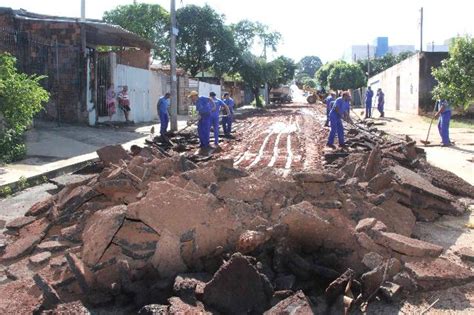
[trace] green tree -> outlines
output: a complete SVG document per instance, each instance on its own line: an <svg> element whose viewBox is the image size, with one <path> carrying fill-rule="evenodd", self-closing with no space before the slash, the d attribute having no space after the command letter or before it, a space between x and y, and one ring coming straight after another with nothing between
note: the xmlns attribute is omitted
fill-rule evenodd
<svg viewBox="0 0 474 315"><path fill-rule="evenodd" d="M275 74L274 68L268 66L268 63L262 57L258 57L254 55L249 52L244 52L240 59L239 64L239 73L243 80L250 88L255 98L257 107L262 107L263 105L260 99L260 90L265 83L268 77Z"/></svg>
<svg viewBox="0 0 474 315"><path fill-rule="evenodd" d="M115 9L105 12L103 16L103 20L109 23L116 24L131 32L137 34L153 43L153 53L154 57L163 61L169 61L169 38L170 18L169 13L161 6L157 4L135 3L131 4L117 6Z"/></svg>
<svg viewBox="0 0 474 315"><path fill-rule="evenodd" d="M337 63L331 70L327 78L329 87L334 90L345 90L359 88L366 84L366 79L363 72L357 64L351 64L344 62Z"/></svg>
<svg viewBox="0 0 474 315"><path fill-rule="evenodd" d="M280 56L269 63L268 67L270 68L273 73L269 74L268 78L268 82L270 87L277 87L283 84L287 84L294 79L295 73L297 66L294 61L290 58L284 56Z"/></svg>
<svg viewBox="0 0 474 315"><path fill-rule="evenodd" d="M259 22L255 22L247 20L242 20L235 24L230 25L233 32L236 45L240 51L249 51L255 48L255 44L259 44L264 50L268 48L275 52L277 49L277 47L281 40L281 34L278 32L269 30L268 26ZM262 51L262 54L266 51Z"/></svg>
<svg viewBox="0 0 474 315"><path fill-rule="evenodd" d="M316 71L317 71L322 67L322 63L320 58L316 56L305 56L299 61L298 65L299 69L299 73L303 73L308 75L310 78L314 78Z"/></svg>
<svg viewBox="0 0 474 315"><path fill-rule="evenodd" d="M341 63L345 63L346 62L339 60L338 60L331 62L327 63L320 68L316 73L316 79L320 86L325 89L329 88L328 78L330 74L332 69L336 66Z"/></svg>
<svg viewBox="0 0 474 315"><path fill-rule="evenodd" d="M0 162L10 162L14 160L20 159L26 154L26 147L24 143L24 131L31 125L34 115L43 109L43 103L48 101L50 95L40 86L39 81L45 77L41 76L29 76L23 73L19 73L15 67L16 59L8 54L0 54Z"/></svg>
<svg viewBox="0 0 474 315"><path fill-rule="evenodd" d="M449 59L443 60L440 67L432 69L432 74L438 82L437 86L433 89L433 95L434 99L447 99L453 106L466 110L474 100L474 39L470 36L456 38L453 42L449 51Z"/></svg>

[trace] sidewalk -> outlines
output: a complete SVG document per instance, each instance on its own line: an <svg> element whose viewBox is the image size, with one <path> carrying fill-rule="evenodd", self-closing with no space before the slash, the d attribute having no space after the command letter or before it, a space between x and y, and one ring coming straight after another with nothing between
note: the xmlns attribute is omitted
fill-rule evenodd
<svg viewBox="0 0 474 315"><path fill-rule="evenodd" d="M37 177L45 176L49 178L75 171L98 158L95 151L103 146L121 144L125 149L129 149L133 144L144 146L144 141L150 134L151 127L155 125L155 134L159 134L159 122L145 124L115 127L102 126L98 127L71 125L64 124L58 127L55 123L49 123L39 122L33 130L28 131L26 140L27 150L26 159L0 167L0 188L9 185L15 184L21 179L25 178L30 180ZM186 127L187 116L178 116L178 130Z"/></svg>
<svg viewBox="0 0 474 315"><path fill-rule="evenodd" d="M419 140L425 140L429 127L429 123L420 116L393 111L385 111L386 118L375 118L374 122L385 122L386 124L382 126L374 126L391 134L403 137L407 135L417 141L418 146L426 150L428 163L452 172L465 180L474 186L474 130L467 128L450 128L450 138L452 142L456 142L454 147L440 147L441 138L438 131L436 118L433 122L429 138L431 144L425 147ZM374 117L378 117L377 111Z"/></svg>

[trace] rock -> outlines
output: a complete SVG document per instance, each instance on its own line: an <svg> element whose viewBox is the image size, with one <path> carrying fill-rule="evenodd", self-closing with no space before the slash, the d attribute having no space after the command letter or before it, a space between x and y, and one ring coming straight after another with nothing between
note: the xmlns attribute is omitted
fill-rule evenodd
<svg viewBox="0 0 474 315"><path fill-rule="evenodd" d="M212 275L207 273L189 273L187 274L179 274L175 279L173 287L173 291L180 297L185 297L189 296L189 294L193 295L202 296L206 283L212 279Z"/></svg>
<svg viewBox="0 0 474 315"><path fill-rule="evenodd" d="M62 243L58 241L46 241L37 245L37 249L41 251L57 252L62 251L67 248L70 247L66 244Z"/></svg>
<svg viewBox="0 0 474 315"><path fill-rule="evenodd" d="M248 230L246 231L240 235L237 245L237 251L238 251L244 254L252 252L267 241L268 241L270 237L267 233L256 231L250 231Z"/></svg>
<svg viewBox="0 0 474 315"><path fill-rule="evenodd" d="M204 306L203 303L198 301L192 304L189 304L182 300L181 298L177 297L172 297L167 300L170 304L169 310L169 314L197 314L201 315L206 314L213 314L211 313L206 311Z"/></svg>
<svg viewBox="0 0 474 315"><path fill-rule="evenodd" d="M361 277L361 279L363 287L363 295L366 299L368 297L376 291L382 283L385 267L385 265L381 265L368 272L364 273Z"/></svg>
<svg viewBox="0 0 474 315"><path fill-rule="evenodd" d="M0 314L33 314L43 302L41 291L35 284L32 278L30 277L26 279L14 281L0 285Z"/></svg>
<svg viewBox="0 0 474 315"><path fill-rule="evenodd" d="M107 146L103 147L96 151L97 155L98 155L100 160L104 163L104 165L108 166L111 164L115 164L115 165L119 164L120 160L128 160L131 158L130 157L124 148L120 145L109 145L111 146Z"/></svg>
<svg viewBox="0 0 474 315"><path fill-rule="evenodd" d="M227 180L250 176L247 172L246 172L242 170L231 167L227 167L227 166L222 165L220 166L219 166L214 169L214 173L216 177L218 182L226 181Z"/></svg>
<svg viewBox="0 0 474 315"><path fill-rule="evenodd" d="M298 291L293 295L287 298L280 302L269 310L264 313L266 315L275 315L279 314L280 315L284 314L289 315L301 315L314 314L309 300L302 291Z"/></svg>
<svg viewBox="0 0 474 315"><path fill-rule="evenodd" d="M332 174L325 172L299 172L301 173L297 173L293 174L293 178L298 182L315 183L326 183L331 182L336 180L336 176Z"/></svg>
<svg viewBox="0 0 474 315"><path fill-rule="evenodd" d="M216 196L221 199L229 198L239 200L246 202L254 202L262 200L267 192L271 189L271 183L262 180L254 176L249 176L247 177L239 178L230 180L220 183L217 191Z"/></svg>
<svg viewBox="0 0 474 315"><path fill-rule="evenodd" d="M99 196L101 194L89 186L82 185L74 188L62 198L58 201L57 206L57 213L53 215L54 219L59 222L68 221L70 217L77 214L76 211L78 209L85 203L95 197ZM67 186L64 190L68 190Z"/></svg>
<svg viewBox="0 0 474 315"><path fill-rule="evenodd" d="M1 260L10 260L15 259L21 257L30 253L35 246L44 238L47 232L51 225L49 221L45 218L37 220L21 229L19 238L15 241L7 246Z"/></svg>
<svg viewBox="0 0 474 315"><path fill-rule="evenodd" d="M19 217L15 219L14 219L6 224L6 228L16 230L28 225L36 220L36 218L35 217L27 216L22 216L24 217Z"/></svg>
<svg viewBox="0 0 474 315"><path fill-rule="evenodd" d="M463 260L474 262L474 251L472 248L466 247L464 247L457 250L456 249L456 254L460 256Z"/></svg>
<svg viewBox="0 0 474 315"><path fill-rule="evenodd" d="M153 229L141 222L125 219L121 227L113 238L112 242L121 247L124 254L134 259L148 259L154 254L158 240L160 237Z"/></svg>
<svg viewBox="0 0 474 315"><path fill-rule="evenodd" d="M51 256L51 252L45 251L40 253L39 253L29 258L29 262L34 266L39 266L45 263L49 260Z"/></svg>
<svg viewBox="0 0 474 315"><path fill-rule="evenodd" d="M168 308L169 310L169 306L168 305L150 304L151 305L146 305L141 308L138 313L140 315L166 315L170 314Z"/></svg>
<svg viewBox="0 0 474 315"><path fill-rule="evenodd" d="M426 222L433 222L437 220L442 215L429 209L414 208L413 210L413 214L415 215L417 221Z"/></svg>
<svg viewBox="0 0 474 315"><path fill-rule="evenodd" d="M25 214L25 216L38 216L48 211L54 204L54 197L50 196L34 204Z"/></svg>
<svg viewBox="0 0 474 315"><path fill-rule="evenodd" d="M97 191L105 195L114 201L120 201L124 200L130 202L134 202L139 191L135 188L130 179L113 179L111 180L104 180L99 182L95 187Z"/></svg>
<svg viewBox="0 0 474 315"><path fill-rule="evenodd" d="M387 231L387 226L382 222L377 220L375 224L371 229L372 231L376 231L383 232Z"/></svg>
<svg viewBox="0 0 474 315"><path fill-rule="evenodd" d="M360 220L357 225L355 229L358 232L366 232L370 230L374 227L377 222L378 221L374 218L365 218L361 220Z"/></svg>
<svg viewBox="0 0 474 315"><path fill-rule="evenodd" d="M151 257L151 262L158 271L161 277L170 277L175 275L178 273L186 271L187 267L184 262L181 256L180 244L180 240L178 236L173 234L167 230L162 230L160 237L160 239L155 252L152 258Z"/></svg>
<svg viewBox="0 0 474 315"><path fill-rule="evenodd" d="M399 299L402 291L401 286L395 283L387 281L385 281L380 288L381 293L388 301L393 303Z"/></svg>
<svg viewBox="0 0 474 315"><path fill-rule="evenodd" d="M374 234L374 240L376 243L392 249L397 252L409 256L415 256L419 257L430 256L435 257L440 255L443 250L443 247L423 241L411 238L398 234L387 232L380 232Z"/></svg>
<svg viewBox="0 0 474 315"><path fill-rule="evenodd" d="M393 277L393 282L399 285L404 289L411 292L418 290L416 282L408 273L404 271L397 274Z"/></svg>
<svg viewBox="0 0 474 315"><path fill-rule="evenodd" d="M89 315L91 314L88 310L80 300L76 301L57 305L54 309L47 312L47 315L63 315L67 314L84 315ZM46 315L45 311L42 315Z"/></svg>
<svg viewBox="0 0 474 315"><path fill-rule="evenodd" d="M222 265L216 273L211 281L207 283L204 289L203 299L204 303L215 308L219 311L230 314L235 314L251 312L262 313L268 307L273 291L267 279L260 274L247 258L238 253L232 255L231 259Z"/></svg>
<svg viewBox="0 0 474 315"><path fill-rule="evenodd" d="M467 268L442 258L427 258L423 259L419 259L411 261L405 263L406 270L411 274L418 285L421 289L428 290L442 289L448 287L461 285L474 280L474 272Z"/></svg>
<svg viewBox="0 0 474 315"><path fill-rule="evenodd" d="M91 271L76 255L68 252L65 256L68 264L75 277L76 278L83 293L88 293L93 287L95 283L94 275Z"/></svg>
<svg viewBox="0 0 474 315"><path fill-rule="evenodd" d="M6 221L4 220L0 220L0 229L4 229L6 224Z"/></svg>
<svg viewBox="0 0 474 315"><path fill-rule="evenodd" d="M383 263L383 257L379 254L374 252L370 252L366 254L365 254L363 258L362 262L365 266L371 270L374 269Z"/></svg>
<svg viewBox="0 0 474 315"><path fill-rule="evenodd" d="M58 304L60 304L62 301L55 289L41 276L38 274L33 275L33 279L38 287L42 291L44 300L44 302L43 302L47 308L51 308Z"/></svg>
<svg viewBox="0 0 474 315"><path fill-rule="evenodd" d="M68 241L75 243L79 242L81 241L82 231L83 226L78 224L74 224L74 225L61 229L60 234L61 238Z"/></svg>
<svg viewBox="0 0 474 315"><path fill-rule="evenodd" d="M90 266L95 266L111 242L114 236L121 226L125 218L127 208L125 205L121 205L99 211L93 214L88 220L82 236L83 241L82 258L85 263Z"/></svg>
<svg viewBox="0 0 474 315"><path fill-rule="evenodd" d="M382 159L381 155L381 151L379 145L377 145L371 152L368 158L365 168L364 176L365 180L370 181L378 172L379 174L381 159Z"/></svg>
<svg viewBox="0 0 474 315"><path fill-rule="evenodd" d="M201 186L206 188L208 187L213 183L217 182L217 179L212 169L206 168L199 168L194 170L183 173L182 176L187 180L192 180L197 184Z"/></svg>
<svg viewBox="0 0 474 315"><path fill-rule="evenodd" d="M278 291L285 290L291 290L294 288L296 280L296 277L293 275L283 275L285 276L280 276L278 277L274 280L274 284L275 290L280 290Z"/></svg>
<svg viewBox="0 0 474 315"><path fill-rule="evenodd" d="M411 209L402 205L396 201L396 198L390 198L382 203L377 207L373 207L368 211L368 215L376 218L377 220L383 222L387 226L388 230L393 232L407 236L411 235L416 223L416 218L413 213Z"/></svg>
<svg viewBox="0 0 474 315"><path fill-rule="evenodd" d="M368 187L372 192L376 192L376 193L389 188L391 187L391 183L393 175L389 172L383 172L385 173L380 173L376 175L371 179L370 179L368 183Z"/></svg>
<svg viewBox="0 0 474 315"><path fill-rule="evenodd" d="M329 285L326 289L324 294L326 298L326 300L329 305L333 304L340 295L344 295L347 286L349 282L350 282L354 279L355 275L354 271L351 269L347 269L344 273L332 282Z"/></svg>

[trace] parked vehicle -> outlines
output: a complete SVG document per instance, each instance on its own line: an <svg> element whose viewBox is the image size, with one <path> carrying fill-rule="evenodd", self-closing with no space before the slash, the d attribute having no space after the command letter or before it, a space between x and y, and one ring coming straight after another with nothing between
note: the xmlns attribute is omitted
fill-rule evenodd
<svg viewBox="0 0 474 315"><path fill-rule="evenodd" d="M279 104L287 104L292 102L292 95L291 90L289 86L281 86L277 88L272 88L269 95L270 103Z"/></svg>

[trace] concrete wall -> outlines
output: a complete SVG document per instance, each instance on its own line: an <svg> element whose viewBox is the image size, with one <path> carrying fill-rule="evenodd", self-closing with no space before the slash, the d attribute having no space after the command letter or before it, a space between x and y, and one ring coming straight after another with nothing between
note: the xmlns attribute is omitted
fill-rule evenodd
<svg viewBox="0 0 474 315"><path fill-rule="evenodd" d="M385 94L385 109L390 110L397 110L408 113L418 114L419 96L419 55L417 54L384 71L370 78L368 84L372 87L375 95L377 89L381 88ZM397 81L399 81L399 87L397 88ZM376 101L374 101L374 106L376 106ZM396 92L399 88L399 93Z"/></svg>
<svg viewBox="0 0 474 315"><path fill-rule="evenodd" d="M434 105L434 101L432 98L432 89L436 86L437 82L431 73L433 67L438 67L441 65L441 61L448 58L449 54L445 52L424 52L420 54L419 63L419 76L420 80L419 85L419 113L425 112L429 112L433 111Z"/></svg>

